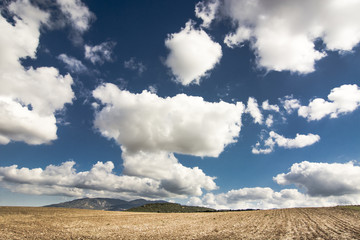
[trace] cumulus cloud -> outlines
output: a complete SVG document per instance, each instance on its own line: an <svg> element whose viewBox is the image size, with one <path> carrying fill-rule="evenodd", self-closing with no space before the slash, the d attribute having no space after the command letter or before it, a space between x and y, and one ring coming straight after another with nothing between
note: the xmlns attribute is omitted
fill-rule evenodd
<svg viewBox="0 0 360 240"><path fill-rule="evenodd" d="M169 154L164 152L152 153L140 152L136 154L129 154L124 150L124 175L118 175L113 172L114 166L113 162L97 162L89 171L77 172L74 167L76 163L73 161L64 162L59 166L49 165L45 169L37 168L32 169L26 168L20 168L16 165L5 167L0 167L0 186L10 189L11 191L36 195L53 195L81 197L106 193L110 196L116 195L127 198L138 197L153 198L199 196L203 194L202 189L209 190L213 190L217 188L213 177L206 176L201 169L197 167L191 168L186 167L180 164L173 154Z"/></svg>
<svg viewBox="0 0 360 240"><path fill-rule="evenodd" d="M189 168L181 165L173 153L189 154L202 157L206 156L217 157L228 144L235 143L241 128L241 116L244 108L242 103L233 104L222 102L214 103L206 102L200 97L194 97L181 94L172 97L162 98L146 90L139 94L135 94L120 89L114 85L109 83L101 86L94 90L93 96L100 101L103 108L97 110L95 118L94 125L102 135L110 139L114 139L121 146L124 170L124 174L139 177L146 177L160 182L160 186L167 191L184 196L199 196L203 193L202 189L209 191L217 188L213 177L209 177L198 167Z"/></svg>
<svg viewBox="0 0 360 240"><path fill-rule="evenodd" d="M157 89L158 90L156 85L150 85L148 88L149 92L155 94L157 93Z"/></svg>
<svg viewBox="0 0 360 240"><path fill-rule="evenodd" d="M92 62L94 65L98 64L102 65L105 61L111 61L113 60L112 56L113 48L115 47L116 43L112 41L107 41L95 46L85 45L85 58Z"/></svg>
<svg viewBox="0 0 360 240"><path fill-rule="evenodd" d="M228 47L233 48L237 46L242 46L244 42L250 40L250 39L252 35L252 31L250 28L244 27L238 27L235 33L231 33L227 34L224 40L224 42Z"/></svg>
<svg viewBox="0 0 360 240"><path fill-rule="evenodd" d="M60 9L70 22L73 28L81 33L82 33L88 30L90 26L91 21L95 18L95 16L81 0L56 0L57 3L60 7Z"/></svg>
<svg viewBox="0 0 360 240"><path fill-rule="evenodd" d="M54 15L57 20L53 23L50 24L55 28L61 25L69 25L71 30L70 34L69 36L73 43L79 45L83 45L83 39L82 35L90 28L91 23L95 20L95 16L81 0L56 0L57 6L61 12L64 17L59 18L58 13ZM48 6L52 3L47 3ZM49 10L52 11L51 7Z"/></svg>
<svg viewBox="0 0 360 240"><path fill-rule="evenodd" d="M254 188L246 188L231 190L225 193L216 194L210 193L207 194L201 198L197 197L191 198L188 204L192 204L197 203L197 205L211 207L217 209L260 209L283 208L290 207L311 206L312 201L309 206L305 200L307 197L296 189L286 189L276 192L270 188L266 187L256 187Z"/></svg>
<svg viewBox="0 0 360 240"><path fill-rule="evenodd" d="M9 23L3 16L0 16L0 28L2 33L0 37L0 50L1 54L0 59L0 103L1 107L0 128L0 144L6 144L12 141L23 141L29 144L38 144L47 143L57 138L56 133L57 128L56 123L55 113L63 109L65 103L71 103L74 96L71 86L73 81L70 75L61 76L57 69L52 67L40 67L36 68L30 67L24 68L18 59L29 57L35 59L36 57L36 50L39 44L40 30L41 25L47 23L49 14L32 5L28 0L20 0L10 4L8 10L14 14L14 24Z"/></svg>
<svg viewBox="0 0 360 240"><path fill-rule="evenodd" d="M198 196L202 195L202 188L208 191L215 190L217 187L214 181L214 177L206 176L204 172L197 167L192 168L186 167L179 163L174 154L161 151L156 153L140 151L136 153L128 153L124 147L122 157L124 161L123 165L124 167L124 174L132 176L146 177L160 181L160 186L167 191L175 194L186 196Z"/></svg>
<svg viewBox="0 0 360 240"><path fill-rule="evenodd" d="M53 140L57 138L56 131L57 129L56 124L56 120L54 115L42 115L36 112L31 110L27 107L15 101L10 98L0 96L0 144L7 144L11 141L22 141L34 145L51 142Z"/></svg>
<svg viewBox="0 0 360 240"><path fill-rule="evenodd" d="M92 194L100 195L103 192L109 195L117 195L127 197L146 197L151 198L172 197L179 196L166 190L160 186L160 182L152 179L139 177L117 175L113 173L114 165L112 162L97 162L89 171L77 172L73 165L77 164L73 161L63 162L60 166L49 165L45 169L37 168L32 169L26 168L20 168L16 165L5 167L0 167L0 185L13 191L28 194L74 196L72 197L88 196Z"/></svg>
<svg viewBox="0 0 360 240"><path fill-rule="evenodd" d="M270 114L270 116L269 114L265 122L266 126L270 128L273 124L274 120L273 119L273 115Z"/></svg>
<svg viewBox="0 0 360 240"><path fill-rule="evenodd" d="M350 194L338 196L319 197L306 194L300 192L296 189L284 189L280 191L275 191L270 188L263 188L257 187L255 188L247 188L232 190L226 193L217 194L209 193L202 197L192 197L188 203L190 205L204 206L219 209L264 209L283 208L306 207L322 207L342 205L352 205L359 204L359 194Z"/></svg>
<svg viewBox="0 0 360 240"><path fill-rule="evenodd" d="M65 66L70 72L75 73L81 73L87 71L87 67L79 60L73 57L69 56L65 54L60 54L57 58L65 64Z"/></svg>
<svg viewBox="0 0 360 240"><path fill-rule="evenodd" d="M360 42L360 17L357 10L360 6L358 1L327 0L313 1L309 0L301 1L285 1L277 0L273 1L261 0L257 1L245 0L225 0L222 7L224 14L232 19L237 27L234 33L230 33L226 36L224 41L229 47L240 46L245 42L249 42L251 47L255 52L258 66L269 70L282 71L286 70L303 74L309 73L314 71L316 62L326 56L325 51L350 51ZM315 48L315 41L321 39L325 46L324 52Z"/></svg>
<svg viewBox="0 0 360 240"><path fill-rule="evenodd" d="M253 118L254 119L254 123L262 124L263 122L263 116L260 110L256 99L252 97L249 97L247 104L247 108L246 108L245 112L250 114Z"/></svg>
<svg viewBox="0 0 360 240"><path fill-rule="evenodd" d="M310 196L339 196L347 194L360 194L360 167L354 165L354 162L350 162L342 164L340 163L316 163L304 161L304 162L293 164L289 173L284 173L277 175L274 179L278 184L285 185L294 184L299 187L305 189Z"/></svg>
<svg viewBox="0 0 360 240"><path fill-rule="evenodd" d="M162 98L145 90L139 94L134 94L124 90L121 90L113 84L108 83L99 87L93 91L93 96L100 101L105 106L102 110L96 113L94 124L103 136L114 139L121 145L131 152L146 151L162 151L173 152L198 156L206 156L217 157L224 149L228 145L235 142L239 134L241 127L241 117L243 110L243 104L239 102L235 104L223 102L212 103L204 101L201 97L188 96L184 94L180 94L173 97Z"/></svg>
<svg viewBox="0 0 360 240"><path fill-rule="evenodd" d="M272 111L279 112L280 110L278 105L273 105L269 104L269 101L267 100L262 103L262 108L263 110Z"/></svg>
<svg viewBox="0 0 360 240"><path fill-rule="evenodd" d="M320 140L320 136L319 135L311 134L304 135L300 134L296 134L296 137L293 139L287 138L274 132L275 131L271 131L269 134L269 138L264 141L264 144L265 148L261 148L261 144L258 142L252 149L252 153L255 154L266 154L271 153L274 149L275 146L281 147L289 149L296 148L301 148L312 145Z"/></svg>
<svg viewBox="0 0 360 240"><path fill-rule="evenodd" d="M290 172L277 175L274 179L275 182L282 185L288 185L293 184L305 190L305 194L297 189L284 189L278 192L268 187L241 188L218 194L209 193L201 197L192 197L187 204L201 205L218 209L262 209L279 208L302 207L320 207L327 206L360 204L360 187L360 167L354 165L354 162L344 163L314 163L306 162L296 163L291 167Z"/></svg>
<svg viewBox="0 0 360 240"><path fill-rule="evenodd" d="M179 83L186 86L192 83L199 84L201 78L206 76L211 69L213 69L220 60L222 56L222 50L220 45L212 40L204 30L200 29L198 30L194 28L194 23L190 20L183 29L179 33L170 34L165 41L165 45L170 51L170 52L164 64L169 67Z"/></svg>
<svg viewBox="0 0 360 240"><path fill-rule="evenodd" d="M315 120L319 120L329 115L330 115L330 118L336 118L340 115L352 112L357 109L360 105L360 88L355 84L351 85L343 85L339 87L332 89L328 97L329 102L321 98L318 98L311 100L308 106L301 106L298 110L298 115L303 117L310 121Z"/></svg>
<svg viewBox="0 0 360 240"><path fill-rule="evenodd" d="M195 9L195 16L203 20L203 22L201 26L205 28L209 28L211 26L210 25L215 18L216 13L220 4L219 0L213 0L206 3L204 2L200 2L196 4Z"/></svg>
<svg viewBox="0 0 360 240"><path fill-rule="evenodd" d="M280 100L283 105L284 108L288 114L290 114L301 107L300 101L298 99L294 99L293 96L285 96L284 99L282 99Z"/></svg>
<svg viewBox="0 0 360 240"><path fill-rule="evenodd" d="M301 148L312 145L320 140L320 136L318 135L310 134L304 135L300 134L296 134L296 137L293 139L286 138L272 131L270 133L270 137L271 137L275 140L276 144L280 147L289 148Z"/></svg>
<svg viewBox="0 0 360 240"><path fill-rule="evenodd" d="M124 61L124 67L131 70L137 71L139 74L140 75L147 69L145 65L141 62L140 61L136 61L136 59L132 57L132 58L128 59L130 60Z"/></svg>

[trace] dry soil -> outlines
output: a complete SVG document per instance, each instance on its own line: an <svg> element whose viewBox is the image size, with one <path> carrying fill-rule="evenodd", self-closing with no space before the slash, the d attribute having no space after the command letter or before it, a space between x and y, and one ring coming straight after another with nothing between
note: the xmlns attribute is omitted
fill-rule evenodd
<svg viewBox="0 0 360 240"><path fill-rule="evenodd" d="M5 207L0 207L0 239L137 239L360 239L360 211L355 209L339 207L329 208L305 208L234 212L196 213L146 213L114 212L90 210L51 208Z"/></svg>

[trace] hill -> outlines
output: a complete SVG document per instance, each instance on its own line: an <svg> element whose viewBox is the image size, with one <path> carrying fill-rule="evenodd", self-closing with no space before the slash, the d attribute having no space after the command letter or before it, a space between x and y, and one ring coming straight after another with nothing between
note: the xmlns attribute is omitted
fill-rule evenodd
<svg viewBox="0 0 360 240"><path fill-rule="evenodd" d="M165 202L167 203L152 203L137 207L132 208L127 210L127 211L136 212L148 212L169 213L184 213L203 212L215 212L216 210L214 209L202 207L192 206L186 206L175 203L171 203Z"/></svg>
<svg viewBox="0 0 360 240"><path fill-rule="evenodd" d="M71 201L55 204L48 205L43 207L56 207L67 208L90 209L96 210L119 211L123 211L132 208L141 206L146 204L155 203L166 203L166 201L150 201L143 199L138 199L130 201L120 200L122 199L102 198L84 198L82 199L78 199Z"/></svg>

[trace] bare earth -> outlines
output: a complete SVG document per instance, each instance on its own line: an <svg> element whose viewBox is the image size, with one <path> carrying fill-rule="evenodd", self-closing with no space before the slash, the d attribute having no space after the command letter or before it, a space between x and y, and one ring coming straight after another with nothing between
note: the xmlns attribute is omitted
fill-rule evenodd
<svg viewBox="0 0 360 240"><path fill-rule="evenodd" d="M193 213L136 213L52 208L0 207L0 239L360 239L360 211L355 209L338 207L332 208L306 208L237 212Z"/></svg>

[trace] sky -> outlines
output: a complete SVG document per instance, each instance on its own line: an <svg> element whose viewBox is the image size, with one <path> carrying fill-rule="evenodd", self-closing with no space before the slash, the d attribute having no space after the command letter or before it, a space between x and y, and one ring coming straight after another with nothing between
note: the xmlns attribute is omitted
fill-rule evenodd
<svg viewBox="0 0 360 240"><path fill-rule="evenodd" d="M360 81L360 0L292 0L288 1L274 0L135 1L59 0L8 0L0 2L0 205L23 206L38 206L87 197L103 197L130 200L141 198L148 199L159 199L191 205L198 205L221 209L259 209L360 204Z"/></svg>

